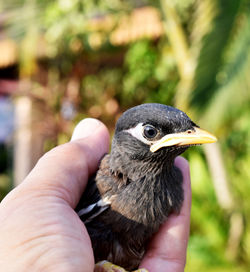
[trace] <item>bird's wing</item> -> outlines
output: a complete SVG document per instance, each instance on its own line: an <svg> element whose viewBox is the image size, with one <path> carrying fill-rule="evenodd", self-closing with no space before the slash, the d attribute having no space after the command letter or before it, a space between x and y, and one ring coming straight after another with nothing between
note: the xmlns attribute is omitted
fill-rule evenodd
<svg viewBox="0 0 250 272"><path fill-rule="evenodd" d="M85 208L80 209L77 213L80 218L85 224L90 222L91 221L100 214L108 208L109 208L110 205L105 202L102 199L97 202L90 205Z"/></svg>
<svg viewBox="0 0 250 272"><path fill-rule="evenodd" d="M106 199L102 199L101 197L95 181L95 177L94 177L89 180L89 181L83 195L82 196L75 210L80 218L85 224L91 221L92 220L104 211L110 206L110 202Z"/></svg>

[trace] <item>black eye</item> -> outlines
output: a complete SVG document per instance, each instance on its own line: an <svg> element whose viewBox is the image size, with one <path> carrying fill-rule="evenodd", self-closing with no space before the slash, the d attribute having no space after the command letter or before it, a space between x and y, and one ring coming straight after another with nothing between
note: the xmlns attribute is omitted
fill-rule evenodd
<svg viewBox="0 0 250 272"><path fill-rule="evenodd" d="M151 139L155 137L157 134L157 129L150 125L146 125L143 130L143 133L144 137Z"/></svg>

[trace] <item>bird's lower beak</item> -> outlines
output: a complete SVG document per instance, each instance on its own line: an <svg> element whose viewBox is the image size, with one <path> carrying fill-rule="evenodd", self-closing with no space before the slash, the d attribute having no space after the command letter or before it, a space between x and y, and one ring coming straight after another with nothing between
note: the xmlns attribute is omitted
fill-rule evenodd
<svg viewBox="0 0 250 272"><path fill-rule="evenodd" d="M184 132L179 133L169 134L165 136L161 139L153 144L150 148L151 153L152 152L156 152L158 150L163 147L175 146L179 146L192 145L197 144L212 143L217 141L216 137L210 133L195 126L194 130L188 130Z"/></svg>

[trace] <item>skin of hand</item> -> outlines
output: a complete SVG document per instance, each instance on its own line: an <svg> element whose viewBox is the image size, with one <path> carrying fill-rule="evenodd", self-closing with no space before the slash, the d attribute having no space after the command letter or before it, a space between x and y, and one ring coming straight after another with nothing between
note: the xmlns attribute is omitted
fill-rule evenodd
<svg viewBox="0 0 250 272"><path fill-rule="evenodd" d="M90 239L85 227L74 210L87 183L89 177L97 170L100 159L109 149L109 134L107 128L99 121L95 119L85 119L78 124L73 134L71 142L54 148L43 156L22 183L10 192L3 200L0 205L0 264L1 270L6 272L43 271L77 272L84 271L89 272L94 270L94 259ZM186 252L189 233L191 193L188 162L179 156L174 163L182 170L184 180L183 184L185 195L185 200L179 215L172 214L167 221L153 237L146 254L141 264L142 267L154 272L169 271L179 272L184 270L186 258Z"/></svg>

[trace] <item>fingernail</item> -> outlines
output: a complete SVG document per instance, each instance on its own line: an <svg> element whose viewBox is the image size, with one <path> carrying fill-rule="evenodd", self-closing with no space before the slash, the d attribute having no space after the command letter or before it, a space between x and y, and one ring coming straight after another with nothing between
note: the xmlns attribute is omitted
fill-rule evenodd
<svg viewBox="0 0 250 272"><path fill-rule="evenodd" d="M102 124L99 120L92 118L86 118L78 123L74 130L72 135L71 140L72 141L84 138L89 136L93 134L96 129Z"/></svg>

